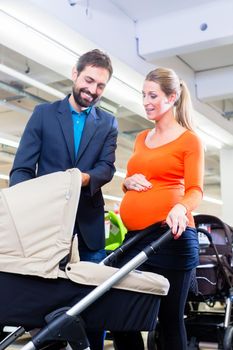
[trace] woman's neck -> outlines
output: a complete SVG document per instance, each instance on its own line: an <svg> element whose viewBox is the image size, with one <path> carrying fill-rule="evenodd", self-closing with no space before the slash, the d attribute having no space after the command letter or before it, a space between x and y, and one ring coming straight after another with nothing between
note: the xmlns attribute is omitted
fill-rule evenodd
<svg viewBox="0 0 233 350"><path fill-rule="evenodd" d="M155 122L155 132L158 134L162 134L167 131L175 129L178 127L180 127L179 123L176 121L174 116L173 113L170 112L163 116L160 120Z"/></svg>

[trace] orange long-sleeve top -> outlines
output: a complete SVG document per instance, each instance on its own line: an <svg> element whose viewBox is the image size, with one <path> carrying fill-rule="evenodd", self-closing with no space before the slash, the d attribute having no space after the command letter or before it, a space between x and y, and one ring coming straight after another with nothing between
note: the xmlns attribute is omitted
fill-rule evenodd
<svg viewBox="0 0 233 350"><path fill-rule="evenodd" d="M165 220L169 212L175 204L179 203L185 206L187 210L187 216L189 220L188 226L195 227L192 212L201 202L203 191L204 163L204 149L202 143L197 135L193 132L187 130L176 139L164 145L154 148L150 148L145 145L145 140L149 130L145 130L137 136L135 143L134 152L128 162L127 169L127 177L137 173L142 174L152 183L152 188L146 191L139 192L132 190L127 190L120 205L120 214L123 221L128 230L140 230L157 222Z"/></svg>

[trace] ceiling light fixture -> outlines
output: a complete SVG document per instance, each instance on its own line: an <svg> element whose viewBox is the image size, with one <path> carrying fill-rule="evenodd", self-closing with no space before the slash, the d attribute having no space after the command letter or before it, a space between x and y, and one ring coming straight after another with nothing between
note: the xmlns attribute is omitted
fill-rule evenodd
<svg viewBox="0 0 233 350"><path fill-rule="evenodd" d="M9 102L5 99L1 100L0 101L0 105L10 108L10 109L23 114L28 115L32 112L31 111L26 109L27 108L23 108L15 104Z"/></svg>
<svg viewBox="0 0 233 350"><path fill-rule="evenodd" d="M65 94L51 87L36 80L31 78L26 75L19 72L3 64L0 64L0 71L17 79L31 86L33 86L49 94L62 99L66 96Z"/></svg>
<svg viewBox="0 0 233 350"><path fill-rule="evenodd" d="M9 181L9 175L1 174L0 173L0 178L1 180L5 180Z"/></svg>
<svg viewBox="0 0 233 350"><path fill-rule="evenodd" d="M113 106L112 104L105 101L101 99L99 102L99 107L103 109L108 112L113 113L111 114L116 115L117 111L117 107Z"/></svg>
<svg viewBox="0 0 233 350"><path fill-rule="evenodd" d="M223 147L223 143L219 140L208 134L202 130L198 129L196 131L199 136L202 140L204 144L208 147L209 146L216 147L214 148L221 149Z"/></svg>
<svg viewBox="0 0 233 350"><path fill-rule="evenodd" d="M122 201L122 197L120 197L109 195L104 194L103 197L106 199L114 201L121 202Z"/></svg>
<svg viewBox="0 0 233 350"><path fill-rule="evenodd" d="M19 141L14 141L14 140L3 137L0 136L0 144L15 148L18 148L19 145Z"/></svg>
<svg viewBox="0 0 233 350"><path fill-rule="evenodd" d="M126 172L124 172L120 170L116 170L115 174L114 175L118 177L125 178L126 176Z"/></svg>
<svg viewBox="0 0 233 350"><path fill-rule="evenodd" d="M218 199L213 198L208 196L203 196L203 200L214 204L223 205L223 201Z"/></svg>

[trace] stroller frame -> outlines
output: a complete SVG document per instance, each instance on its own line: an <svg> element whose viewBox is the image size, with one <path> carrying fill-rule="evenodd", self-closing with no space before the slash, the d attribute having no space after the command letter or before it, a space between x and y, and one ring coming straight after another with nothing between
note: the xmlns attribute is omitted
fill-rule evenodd
<svg viewBox="0 0 233 350"><path fill-rule="evenodd" d="M159 308L160 296L168 294L169 282L164 277L148 272L133 272L133 270L143 263L149 255L156 251L157 247L162 241L153 242L136 257L130 261L120 269L106 265L111 262L112 255L100 265L89 262L80 261L78 254L78 247L77 236L73 234L78 204L81 188L81 172L77 169L70 169L64 172L53 173L20 183L10 188L3 189L0 193L0 218L1 222L0 259L0 279L3 284L1 289L0 320L1 326L22 326L0 343L3 350L25 331L40 329L38 333L33 336L31 342L25 345L26 349L39 349L52 343L67 341L74 350L83 350L89 348L89 343L84 330L82 319L87 323L88 330L96 329L119 330L150 330L155 327L157 314ZM116 303L112 303L112 298L123 301L120 306ZM109 312L111 306L115 313L114 319ZM169 231L164 241L173 237ZM115 254L121 254L123 250L121 246ZM66 266L64 271L64 261L67 261ZM134 314L139 315L135 320ZM29 214L25 220L25 213ZM144 308L141 313L142 304Z"/></svg>
<svg viewBox="0 0 233 350"><path fill-rule="evenodd" d="M225 306L223 312L215 311L217 312L211 311L209 312L197 310L201 302L206 302L203 298L203 300L193 298L187 301L188 310L185 321L186 326L189 337L189 345L188 349L199 349L199 345L201 347L210 346L211 343L218 343L218 349L229 350L233 349L233 322L232 317L233 295L233 285L231 280L225 270L216 246L210 233L204 228L197 227L197 231L202 233L207 237L210 244L209 247L212 248L219 270L223 277L226 283L225 292L220 299L214 300L213 306L216 301L225 302ZM210 335L210 340L204 338ZM212 333L214 328L217 332ZM206 217L211 219L211 215Z"/></svg>
<svg viewBox="0 0 233 350"><path fill-rule="evenodd" d="M31 341L26 344L21 350L37 350L42 348L51 342L64 341L69 343L73 350L88 350L90 349L88 340L85 333L81 318L79 316L85 309L109 290L118 282L124 278L127 274L141 265L148 259L151 254L156 253L160 246L173 239L173 236L170 228L164 235L146 247L137 255L116 272L114 275L98 286L81 300L72 307L68 309L64 308L57 310L46 317L47 325L40 330L37 334L32 337ZM137 235L113 252L99 264L109 265L119 256L125 253L127 249L142 237L145 233ZM26 331L23 327L19 327L7 337L0 342L0 350L3 350Z"/></svg>

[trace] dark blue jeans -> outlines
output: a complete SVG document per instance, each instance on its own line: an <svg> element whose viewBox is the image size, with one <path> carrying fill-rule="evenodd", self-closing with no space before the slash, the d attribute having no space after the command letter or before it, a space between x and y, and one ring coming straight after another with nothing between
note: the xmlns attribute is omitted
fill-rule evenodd
<svg viewBox="0 0 233 350"><path fill-rule="evenodd" d="M183 316L185 304L189 288L192 269L187 271L177 270L169 270L155 267L149 270L162 275L168 279L170 283L170 288L167 296L161 297L161 301L158 318L159 318L159 341L158 350L187 350L187 339ZM144 350L144 346L139 332L130 332L126 333L120 332L114 332L114 339L117 350L127 350L131 349L138 350Z"/></svg>
<svg viewBox="0 0 233 350"><path fill-rule="evenodd" d="M185 306L190 284L193 269L198 265L199 258L197 233L194 228L188 227L178 240L172 240L158 250L156 254L151 256L139 269L155 273L162 275L170 281L170 288L167 296L161 297L161 301L158 318L159 316L159 350L186 350L187 346L186 331L183 318ZM127 251L126 257L121 260L118 264L119 268L141 251L152 241L157 239L169 228L159 223L146 228L148 234ZM127 349L141 350L145 349L143 343L140 339L140 334L135 332L123 333L114 333L114 338L117 350L129 350ZM138 233L135 230L127 233L125 241Z"/></svg>
<svg viewBox="0 0 233 350"><path fill-rule="evenodd" d="M79 249L80 259L82 261L88 261L92 262L97 263L101 262L106 256L106 252L105 249L101 249L96 251L90 251L88 248L87 250L83 249Z"/></svg>

